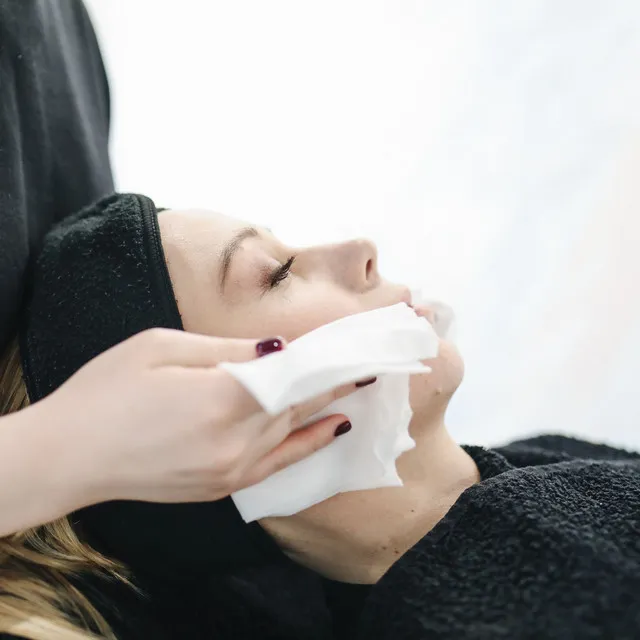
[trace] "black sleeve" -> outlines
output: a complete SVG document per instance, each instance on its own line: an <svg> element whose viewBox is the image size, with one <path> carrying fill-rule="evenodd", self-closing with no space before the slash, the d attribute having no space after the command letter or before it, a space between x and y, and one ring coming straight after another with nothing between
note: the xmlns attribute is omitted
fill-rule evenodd
<svg viewBox="0 0 640 640"><path fill-rule="evenodd" d="M95 34L85 8L80 0L0 0L0 350L14 331L29 259L38 249L43 236L55 221L114 190L108 152L109 120L110 116L108 83Z"/></svg>

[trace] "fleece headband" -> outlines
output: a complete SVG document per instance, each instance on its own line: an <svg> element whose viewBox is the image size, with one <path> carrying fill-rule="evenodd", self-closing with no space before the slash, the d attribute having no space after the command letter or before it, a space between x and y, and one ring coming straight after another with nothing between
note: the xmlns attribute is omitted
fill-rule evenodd
<svg viewBox="0 0 640 640"><path fill-rule="evenodd" d="M164 257L155 204L147 197L131 194L114 194L68 218L48 234L41 253L33 268L20 335L20 344L25 380L31 402L36 402L55 390L92 358L139 332L152 327L183 329L182 323ZM132 501L114 501L86 508L74 515L73 520L87 538L102 551L126 563L135 570L172 577L186 577L264 563L284 557L274 543L256 523L244 524L230 497L216 502L167 505ZM104 398L108 402L117 402L118 398Z"/></svg>

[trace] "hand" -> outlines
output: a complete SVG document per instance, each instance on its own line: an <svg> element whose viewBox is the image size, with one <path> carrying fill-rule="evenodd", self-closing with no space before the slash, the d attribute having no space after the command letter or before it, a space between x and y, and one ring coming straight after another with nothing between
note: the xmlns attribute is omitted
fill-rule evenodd
<svg viewBox="0 0 640 640"><path fill-rule="evenodd" d="M66 484L77 487L74 508L114 499L133 499L158 502L181 502L216 500L242 488L258 482L276 471L309 455L332 441L338 427L348 420L344 415L331 416L303 429L299 429L311 416L335 400L356 390L356 384L344 386L311 401L288 410L277 416L269 416L237 381L215 365L224 361L247 361L257 356L255 341L215 338L169 330L153 329L134 336L88 363L52 395L27 410L35 413L31 418L48 427L43 435L50 451L56 452L56 475L66 478Z"/></svg>

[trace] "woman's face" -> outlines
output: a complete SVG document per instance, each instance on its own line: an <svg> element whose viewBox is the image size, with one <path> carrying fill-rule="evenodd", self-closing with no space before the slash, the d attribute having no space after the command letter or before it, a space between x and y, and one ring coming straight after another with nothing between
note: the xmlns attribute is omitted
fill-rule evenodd
<svg viewBox="0 0 640 640"><path fill-rule="evenodd" d="M258 339L281 336L290 341L324 324L349 315L403 302L411 302L407 287L386 281L378 273L376 248L370 241L358 240L333 245L296 248L283 245L267 229L256 229L245 223L220 214L201 211L164 211L159 216L163 247L184 327L188 331L209 335ZM397 503L396 487L376 490L342 493L287 518L265 518L259 523L294 560L325 575L343 579L332 565L342 560L336 560L335 545L326 541L341 539L366 549L378 548L381 536L392 535L398 521L394 511L386 512L388 505ZM438 358L428 361L433 373L413 376L409 399L415 415L409 430L419 446L397 460L397 469L405 484L423 476L423 462L417 451L430 446L430 437L437 432L450 398L462 379L462 361L452 344L441 341ZM353 556L348 546L345 552L348 557Z"/></svg>
<svg viewBox="0 0 640 640"><path fill-rule="evenodd" d="M185 330L207 335L259 339L280 335L290 341L322 325L346 316L411 300L407 287L384 280L378 271L376 246L367 240L356 240L332 245L297 248L285 246L268 231L218 213L195 210L182 211L172 210L158 214L164 251ZM412 380L411 403L414 410L443 411L462 378L462 362L451 344L443 342L437 359L427 362L433 369L432 374L417 376Z"/></svg>

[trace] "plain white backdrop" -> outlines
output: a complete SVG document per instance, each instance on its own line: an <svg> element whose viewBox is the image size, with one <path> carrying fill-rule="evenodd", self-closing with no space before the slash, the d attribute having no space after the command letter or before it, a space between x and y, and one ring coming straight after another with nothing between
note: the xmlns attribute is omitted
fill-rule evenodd
<svg viewBox="0 0 640 640"><path fill-rule="evenodd" d="M269 226L284 240L299 245L366 235L378 243L382 273L453 303L459 315L459 345L466 359L467 376L450 410L449 427L460 441L492 444L542 431L562 432L640 449L640 96L640 3L636 0L502 0L437 2L412 0L87 0L104 52L112 89L113 120L112 153L118 189L148 193L160 206L211 208Z"/></svg>

